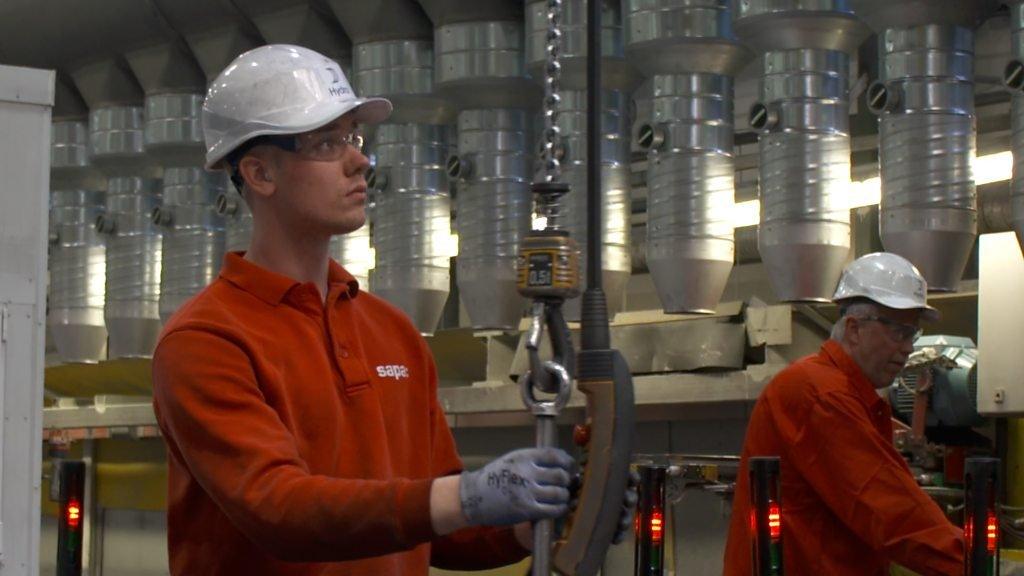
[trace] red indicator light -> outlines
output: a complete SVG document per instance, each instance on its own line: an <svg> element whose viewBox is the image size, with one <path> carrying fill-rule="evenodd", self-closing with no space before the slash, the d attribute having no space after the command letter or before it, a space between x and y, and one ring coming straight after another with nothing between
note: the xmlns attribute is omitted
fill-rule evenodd
<svg viewBox="0 0 1024 576"><path fill-rule="evenodd" d="M73 529L77 529L80 524L81 518L81 508L77 501L71 500L68 504L66 510L66 518L68 526Z"/></svg>
<svg viewBox="0 0 1024 576"><path fill-rule="evenodd" d="M996 552L998 541L998 524L997 519L994 513L990 512L987 517L986 538L987 552L990 554L995 554Z"/></svg>
<svg viewBox="0 0 1024 576"><path fill-rule="evenodd" d="M663 539L663 516L660 510L653 510L650 521L651 539L653 543L660 544Z"/></svg>
<svg viewBox="0 0 1024 576"><path fill-rule="evenodd" d="M770 502L769 507L768 520L770 537L774 540L778 540L781 536L781 511L779 505L774 502Z"/></svg>

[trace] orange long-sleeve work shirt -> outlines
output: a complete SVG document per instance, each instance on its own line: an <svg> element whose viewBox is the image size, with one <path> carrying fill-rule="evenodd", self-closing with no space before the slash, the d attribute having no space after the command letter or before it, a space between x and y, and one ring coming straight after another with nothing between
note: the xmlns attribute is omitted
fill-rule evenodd
<svg viewBox="0 0 1024 576"><path fill-rule="evenodd" d="M450 568L486 568L515 562L526 556L509 529L476 528L438 538L432 531L429 507L431 479L460 471L462 465L437 397L436 371L427 345L404 315L382 300L359 290L356 281L336 263L331 261L326 304L313 284L302 284L254 265L237 254L228 254L220 277L182 308L167 324L153 357L154 406L169 452L168 547L172 575L379 576L426 576L429 564Z"/></svg>
<svg viewBox="0 0 1024 576"><path fill-rule="evenodd" d="M963 574L964 546L961 531L947 520L939 508L917 485L905 461L892 446L891 410L856 364L836 341L828 340L817 355L804 358L783 370L765 389L756 404L748 426L735 495L725 559L725 576L749 576L752 572L752 542L750 532L750 492L747 463L750 456L777 456L781 458L782 541L784 568L787 576L871 576L887 574L890 561L929 576L950 576Z"/></svg>

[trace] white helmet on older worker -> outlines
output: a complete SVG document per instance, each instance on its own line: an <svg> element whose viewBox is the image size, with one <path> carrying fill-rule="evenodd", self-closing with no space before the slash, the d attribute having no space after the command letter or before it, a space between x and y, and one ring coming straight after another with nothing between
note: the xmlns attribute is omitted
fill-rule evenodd
<svg viewBox="0 0 1024 576"><path fill-rule="evenodd" d="M909 309L921 309L925 320L934 321L939 319L940 312L926 303L927 284L924 278L913 264L901 256L886 252L877 252L860 257L847 266L843 272L833 299L837 304L856 298L865 298L888 308L904 310Z"/></svg>
<svg viewBox="0 0 1024 576"><path fill-rule="evenodd" d="M221 169L227 156L252 138L263 135L291 135L317 129L355 109L359 123L374 124L385 120L392 111L392 104L384 98L357 98L338 63L319 53L300 46L275 44L258 47L240 55L220 73L210 86L205 99L202 118L206 147L206 169Z"/></svg>

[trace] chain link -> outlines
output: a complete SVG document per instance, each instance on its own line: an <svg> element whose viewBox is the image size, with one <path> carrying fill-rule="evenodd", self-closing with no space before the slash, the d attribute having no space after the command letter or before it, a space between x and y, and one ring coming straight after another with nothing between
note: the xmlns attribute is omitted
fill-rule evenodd
<svg viewBox="0 0 1024 576"><path fill-rule="evenodd" d="M563 5L563 0L547 0L547 13L546 56L544 72L544 97L542 105L544 124L541 152L541 160L543 168L543 178L545 182L558 182L561 177L560 159L561 155L561 133L558 122L560 99L559 92L560 88L561 66L559 59L561 55L563 35L561 25ZM560 207L557 197L538 198L538 213L547 219L549 229L557 229Z"/></svg>
<svg viewBox="0 0 1024 576"><path fill-rule="evenodd" d="M560 165L557 149L560 143L560 130L557 122L558 118L560 98L559 94L561 70L560 58L562 49L562 32L561 28L562 10L562 0L547 0L547 14L548 28L546 38L546 53L543 108L544 120L544 127L542 157L545 181L550 182L558 181L560 174Z"/></svg>

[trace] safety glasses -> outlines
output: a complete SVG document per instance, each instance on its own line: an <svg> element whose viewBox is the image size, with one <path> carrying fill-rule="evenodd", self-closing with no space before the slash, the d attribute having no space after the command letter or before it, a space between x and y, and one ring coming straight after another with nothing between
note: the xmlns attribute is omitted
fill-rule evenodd
<svg viewBox="0 0 1024 576"><path fill-rule="evenodd" d="M358 152L362 152L364 140L361 130L357 127L348 133L338 130L323 130L294 135L263 135L253 138L231 153L227 159L230 169L230 179L240 193L244 183L238 168L238 164L247 152L257 145L270 145L295 154L312 161L330 162L340 159L350 147L354 147Z"/></svg>
<svg viewBox="0 0 1024 576"><path fill-rule="evenodd" d="M350 147L354 147L357 151L362 152L364 141L362 133L358 129L347 133L337 130L310 132L297 135L279 136L275 135L260 137L258 144L268 144L296 154L310 160L328 162L340 159Z"/></svg>
<svg viewBox="0 0 1024 576"><path fill-rule="evenodd" d="M886 326L894 340L902 342L911 341L915 341L922 335L923 330L917 326L897 322L890 319L878 316L870 316L858 317L854 317L864 321L873 321L878 322Z"/></svg>

